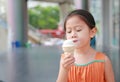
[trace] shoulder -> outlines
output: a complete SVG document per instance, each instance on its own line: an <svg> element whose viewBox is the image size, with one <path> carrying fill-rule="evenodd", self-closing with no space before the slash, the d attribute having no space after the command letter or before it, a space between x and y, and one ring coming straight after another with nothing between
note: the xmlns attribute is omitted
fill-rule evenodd
<svg viewBox="0 0 120 82"><path fill-rule="evenodd" d="M106 54L105 58L105 62L106 68L107 66L110 67L107 65L111 65L112 64L110 59Z"/></svg>
<svg viewBox="0 0 120 82"><path fill-rule="evenodd" d="M96 55L96 57L94 58L99 59L104 59L106 62L111 60L109 58L105 53L101 52L97 52Z"/></svg>
<svg viewBox="0 0 120 82"><path fill-rule="evenodd" d="M108 67L111 65L111 60L110 59L105 53L101 52L97 52L95 59L100 60L104 60L105 66Z"/></svg>
<svg viewBox="0 0 120 82"><path fill-rule="evenodd" d="M114 74L112 65L111 61L108 56L105 56L105 78L107 82L115 82L114 78Z"/></svg>
<svg viewBox="0 0 120 82"><path fill-rule="evenodd" d="M106 55L105 53L101 52L96 52L96 54L95 59L98 60L105 60L107 56Z"/></svg>

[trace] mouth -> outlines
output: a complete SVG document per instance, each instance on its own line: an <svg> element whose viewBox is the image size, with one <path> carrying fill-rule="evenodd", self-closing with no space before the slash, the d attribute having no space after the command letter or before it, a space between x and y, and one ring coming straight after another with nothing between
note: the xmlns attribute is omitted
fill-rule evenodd
<svg viewBox="0 0 120 82"><path fill-rule="evenodd" d="M78 42L78 40L73 40L74 43Z"/></svg>

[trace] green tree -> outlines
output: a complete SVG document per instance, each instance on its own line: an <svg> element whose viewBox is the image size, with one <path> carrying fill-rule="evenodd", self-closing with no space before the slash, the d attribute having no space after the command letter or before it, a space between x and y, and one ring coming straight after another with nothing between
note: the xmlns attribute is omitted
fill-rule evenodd
<svg viewBox="0 0 120 82"><path fill-rule="evenodd" d="M37 6L28 10L29 19L29 23L34 27L40 29L56 29L57 27L57 25L59 21L59 7L57 6L52 7L54 6L41 7L43 6Z"/></svg>

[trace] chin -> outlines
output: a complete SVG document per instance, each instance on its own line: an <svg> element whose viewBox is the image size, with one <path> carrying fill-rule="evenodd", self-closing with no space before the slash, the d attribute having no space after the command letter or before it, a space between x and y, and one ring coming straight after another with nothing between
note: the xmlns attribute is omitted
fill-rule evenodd
<svg viewBox="0 0 120 82"><path fill-rule="evenodd" d="M83 47L82 46L77 46L74 48L78 49Z"/></svg>

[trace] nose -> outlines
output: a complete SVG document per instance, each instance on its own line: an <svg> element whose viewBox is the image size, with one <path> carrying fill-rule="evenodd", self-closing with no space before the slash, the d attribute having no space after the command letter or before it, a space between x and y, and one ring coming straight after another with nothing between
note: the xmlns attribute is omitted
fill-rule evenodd
<svg viewBox="0 0 120 82"><path fill-rule="evenodd" d="M77 36L76 32L72 32L72 38L76 38Z"/></svg>

